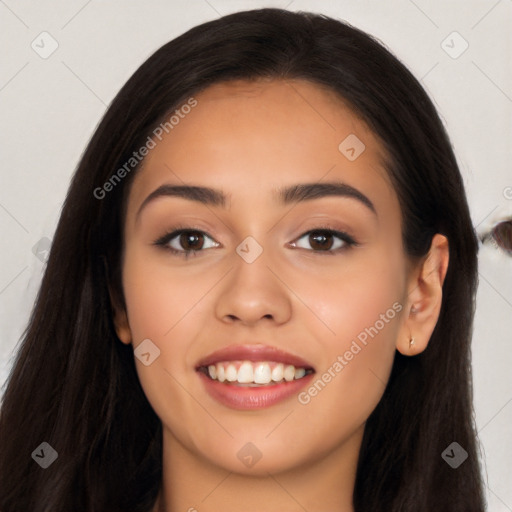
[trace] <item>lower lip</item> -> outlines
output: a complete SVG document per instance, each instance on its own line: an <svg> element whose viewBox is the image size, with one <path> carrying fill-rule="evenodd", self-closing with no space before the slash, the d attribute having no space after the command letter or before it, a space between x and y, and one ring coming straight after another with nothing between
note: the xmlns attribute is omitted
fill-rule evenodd
<svg viewBox="0 0 512 512"><path fill-rule="evenodd" d="M208 377L203 372L198 372L199 376L203 382L207 392L210 396L222 404L233 409L243 410L260 409L272 406L298 393L311 379L314 373L309 374L299 379L272 385L257 387L246 387L223 383Z"/></svg>

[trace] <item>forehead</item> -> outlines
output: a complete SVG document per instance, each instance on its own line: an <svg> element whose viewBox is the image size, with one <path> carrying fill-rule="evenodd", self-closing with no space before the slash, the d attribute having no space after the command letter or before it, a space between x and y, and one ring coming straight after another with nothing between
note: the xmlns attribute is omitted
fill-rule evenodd
<svg viewBox="0 0 512 512"><path fill-rule="evenodd" d="M342 181L385 199L393 200L394 193L383 165L385 154L382 146L375 135L336 93L324 87L302 80L260 80L256 82L234 81L215 84L194 96L195 106L182 112L178 123L168 130L149 153L135 178L131 194L131 202L139 203L155 188L164 183L189 183L215 187L227 191L229 196L246 204L270 196L269 192L283 186L300 182Z"/></svg>

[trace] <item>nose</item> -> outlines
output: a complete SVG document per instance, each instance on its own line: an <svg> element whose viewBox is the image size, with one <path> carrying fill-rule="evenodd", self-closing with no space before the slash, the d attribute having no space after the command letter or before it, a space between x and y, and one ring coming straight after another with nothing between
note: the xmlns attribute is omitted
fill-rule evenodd
<svg viewBox="0 0 512 512"><path fill-rule="evenodd" d="M246 326L253 326L263 320L279 325L285 323L290 320L292 309L292 292L286 284L286 277L279 270L277 264L270 264L264 252L253 262L249 263L237 255L234 259L233 268L222 282L215 308L215 314L219 320L229 323L239 323Z"/></svg>

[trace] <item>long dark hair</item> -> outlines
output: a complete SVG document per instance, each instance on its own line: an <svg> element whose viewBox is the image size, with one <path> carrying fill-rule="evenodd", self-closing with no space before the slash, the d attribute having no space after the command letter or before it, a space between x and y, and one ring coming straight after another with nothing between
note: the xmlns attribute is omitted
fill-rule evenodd
<svg viewBox="0 0 512 512"><path fill-rule="evenodd" d="M323 15L263 9L232 14L196 27L160 48L137 70L116 96L93 136L74 175L57 228L43 281L5 392L0 420L0 511L5 512L150 511L161 485L161 423L145 397L136 374L132 347L119 342L113 326L109 284L115 300L123 304L121 281L122 230L126 195L137 168L129 172L100 199L97 192L150 136L157 125L191 96L214 83L232 79L304 79L336 91L373 130L389 153L388 171L402 207L404 249L413 258L427 254L434 233L442 233L449 239L450 257L440 316L426 351L412 358L396 353L393 370L383 397L367 421L358 466L354 497L355 511L389 512L484 511L482 484L472 408L470 349L477 271L477 241L471 222L461 176L447 135L433 104L416 79L386 48L362 31ZM41 469L30 456L42 442L48 442L59 454L49 469ZM468 453L468 459L455 470L440 455L454 441Z"/></svg>

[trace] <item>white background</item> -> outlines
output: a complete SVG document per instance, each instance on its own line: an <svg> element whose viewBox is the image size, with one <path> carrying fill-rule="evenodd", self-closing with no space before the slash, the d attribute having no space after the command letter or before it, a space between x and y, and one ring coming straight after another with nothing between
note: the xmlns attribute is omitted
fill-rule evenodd
<svg viewBox="0 0 512 512"><path fill-rule="evenodd" d="M448 1L404 0L382 1L245 0L104 1L92 0L28 1L0 0L0 45L9 51L2 54L0 71L1 145L0 229L2 245L0 271L0 386L5 382L12 363L13 352L26 325L45 266L32 250L45 238L51 239L72 173L87 142L110 101L133 72L157 48L193 26L234 11L270 6L319 12L345 20L377 37L410 68L433 98L449 131L466 184L473 221L479 233L487 232L498 220L512 217L512 195L505 192L512 184L512 35L512 0ZM489 244L480 250L480 281L473 347L475 414L485 462L484 470L490 512L512 511L512 437L511 433L512 415L512 257ZM34 42L40 52L51 49L51 38L39 35L46 30L58 44L58 49L44 60L30 45ZM451 58L463 49L466 41L469 46L459 57Z"/></svg>

